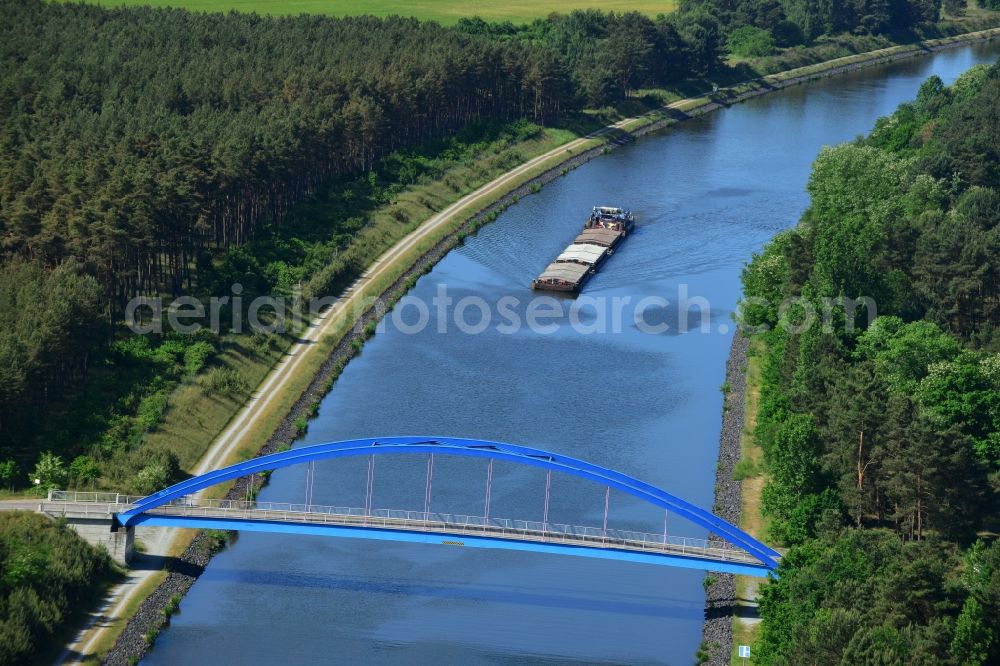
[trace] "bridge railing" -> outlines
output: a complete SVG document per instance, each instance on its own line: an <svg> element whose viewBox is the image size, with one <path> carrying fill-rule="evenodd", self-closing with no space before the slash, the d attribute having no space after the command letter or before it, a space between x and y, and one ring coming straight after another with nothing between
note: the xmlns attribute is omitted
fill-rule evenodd
<svg viewBox="0 0 1000 666"><path fill-rule="evenodd" d="M708 556L723 560L756 563L756 558L725 541L618 529L607 529L558 523L444 513L389 509L373 509L366 512L365 508L312 505L293 503L206 499L186 497L163 505L148 512L152 514L181 514L194 517L239 517L266 520L355 525L359 526L456 532L469 535L482 534L493 536L532 538L538 537L546 541L580 542L607 547L621 546L634 549Z"/></svg>
<svg viewBox="0 0 1000 666"><path fill-rule="evenodd" d="M177 499L153 509L148 513L200 517L233 517L399 529L493 536L622 548L654 552L664 552L703 556L726 561L757 563L757 559L743 550L724 541L666 534L555 523L457 514L390 509L372 509L291 503L198 498L189 496ZM91 505L99 513L114 513L123 511L143 498L118 493L50 490L48 499L51 504L68 508Z"/></svg>
<svg viewBox="0 0 1000 666"><path fill-rule="evenodd" d="M76 491L49 489L47 501L51 502L70 503L98 503L107 504L130 505L138 501L142 497L118 493L99 491Z"/></svg>

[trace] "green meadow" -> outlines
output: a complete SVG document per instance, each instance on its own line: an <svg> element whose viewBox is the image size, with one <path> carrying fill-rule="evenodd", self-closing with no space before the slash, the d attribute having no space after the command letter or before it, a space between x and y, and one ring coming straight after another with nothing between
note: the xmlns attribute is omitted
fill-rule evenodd
<svg viewBox="0 0 1000 666"><path fill-rule="evenodd" d="M597 9L620 12L635 10L651 16L671 11L676 5L675 0L550 0L543 2L532 0L510 0L503 2L471 3L463 0L183 0L90 0L106 6L138 6L177 7L206 12L235 10L243 12L256 12L260 14L293 15L304 13L343 16L366 14L378 16L400 15L438 21L443 24L453 24L461 18L476 15L488 20L526 23L554 12L568 13L576 9Z"/></svg>

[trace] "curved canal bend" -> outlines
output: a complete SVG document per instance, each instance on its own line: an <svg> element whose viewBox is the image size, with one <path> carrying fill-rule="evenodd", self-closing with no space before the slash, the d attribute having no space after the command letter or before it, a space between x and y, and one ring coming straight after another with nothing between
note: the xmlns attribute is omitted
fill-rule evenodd
<svg viewBox="0 0 1000 666"><path fill-rule="evenodd" d="M622 333L583 334L564 324L552 335L527 329L503 334L493 325L477 336L460 333L451 319L444 335L433 326L414 336L389 325L351 362L313 420L304 443L393 434L448 434L520 443L558 451L634 475L709 509L712 503L725 365L742 265L769 237L795 223L808 202L804 187L818 148L868 132L876 119L915 95L920 83L933 73L949 82L974 64L996 60L1000 45L981 45L923 57L782 91L684 124L595 160L522 201L437 265L410 293L429 303L443 285L454 300L477 294L493 305L503 296L515 296L522 321L531 279L575 236L591 204L623 204L637 211L639 227L587 286L585 295L605 298L660 296L676 302L680 284L712 304L710 332L704 334L692 308L693 330L679 334L675 315L651 312L647 321L672 325L665 334L641 333L627 310ZM701 573L615 562L508 552L247 533L211 562L144 663L560 663L691 663L700 640L704 597ZM482 515L486 463L438 456L433 475L432 510ZM496 464L490 516L540 520L543 512L544 472ZM426 458L378 461L373 502L375 507L423 509ZM317 465L313 503L363 507L368 462L348 460ZM604 488L553 476L550 521L600 526ZM663 515L612 493L610 525L656 532L663 527ZM276 473L260 500L303 502L305 469L291 468ZM668 527L673 534L702 536L700 531L677 520ZM417 308L407 308L401 321L415 324ZM592 309L581 312L581 325L595 324Z"/></svg>

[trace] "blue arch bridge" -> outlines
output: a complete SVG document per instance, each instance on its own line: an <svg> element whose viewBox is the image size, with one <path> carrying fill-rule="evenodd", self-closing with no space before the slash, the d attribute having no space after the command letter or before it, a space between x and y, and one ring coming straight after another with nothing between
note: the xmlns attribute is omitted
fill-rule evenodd
<svg viewBox="0 0 1000 666"><path fill-rule="evenodd" d="M188 479L143 498L115 502L114 518L123 527L139 525L303 534L538 552L698 569L765 577L776 568L781 554L728 522L668 492L627 475L574 458L537 449L503 443L451 437L386 437L349 440L297 448L252 459ZM434 462L437 455L467 456L486 459L484 511L479 516L456 515L430 511ZM527 521L493 517L490 512L494 460L544 468L546 483L542 521ZM297 464L307 464L306 501L302 504L203 499L196 496L202 490L227 481ZM426 455L426 479L423 511L377 509L372 506L376 459L383 455ZM369 458L364 508L317 506L312 505L312 468L316 461L360 456ZM710 538L700 539L669 535L619 530L607 527L610 491L625 493L708 530ZM549 522L549 506L552 471L588 480L605 487L603 525L585 527Z"/></svg>

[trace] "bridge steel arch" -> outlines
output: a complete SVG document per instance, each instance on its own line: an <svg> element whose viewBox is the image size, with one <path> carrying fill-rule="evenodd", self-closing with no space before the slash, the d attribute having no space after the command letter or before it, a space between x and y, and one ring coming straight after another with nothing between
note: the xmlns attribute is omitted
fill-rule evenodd
<svg viewBox="0 0 1000 666"><path fill-rule="evenodd" d="M185 480L139 500L131 509L115 515L122 527L137 523L146 512L180 498L226 481L256 473L314 461L357 456L407 454L443 454L497 459L534 466L564 473L605 485L672 512L742 548L771 570L777 567L779 553L726 521L703 509L665 491L627 475L574 458L533 448L484 440L448 437L393 436L332 442L293 449L248 460Z"/></svg>

